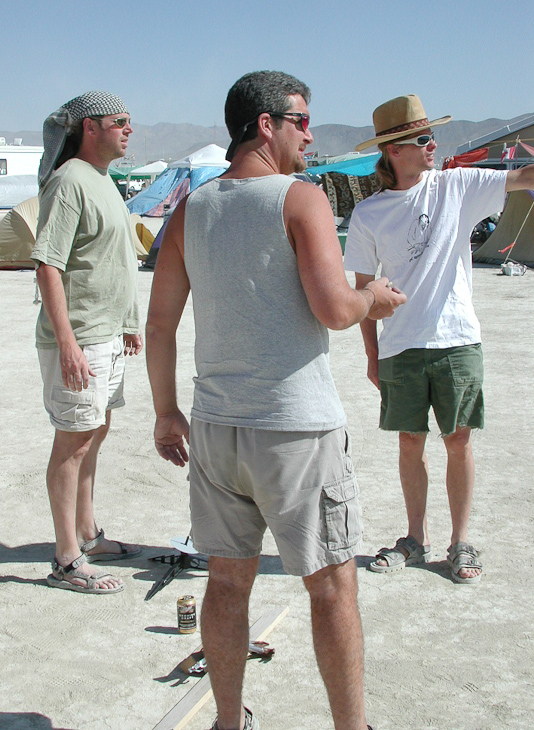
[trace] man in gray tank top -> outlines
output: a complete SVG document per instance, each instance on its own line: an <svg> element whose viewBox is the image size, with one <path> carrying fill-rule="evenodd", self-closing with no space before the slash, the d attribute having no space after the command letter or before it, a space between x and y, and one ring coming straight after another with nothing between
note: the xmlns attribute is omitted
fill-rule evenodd
<svg viewBox="0 0 534 730"><path fill-rule="evenodd" d="M147 325L147 361L156 414L155 441L160 456L181 467L190 459L190 495L193 542L198 550L210 555L209 578L202 609L202 637L218 712L214 728L233 730L258 727L258 721L242 703L242 686L248 647L248 605L266 527L272 531L286 572L301 576L310 596L315 651L337 730L365 730L362 635L357 602L356 556L361 543L361 516L345 418L328 365L328 328L344 329L366 318L388 317L407 299L383 277L355 292L346 281L331 208L321 189L287 176L305 169L304 150L314 140L309 129L309 88L285 73L262 71L243 76L229 91L225 109L226 121L232 140L227 156L232 164L225 174L198 189L179 204L168 225L158 259ZM191 426L178 407L175 387L176 331L190 290L192 294L196 331L195 354L197 372ZM189 440L189 457L183 439Z"/></svg>

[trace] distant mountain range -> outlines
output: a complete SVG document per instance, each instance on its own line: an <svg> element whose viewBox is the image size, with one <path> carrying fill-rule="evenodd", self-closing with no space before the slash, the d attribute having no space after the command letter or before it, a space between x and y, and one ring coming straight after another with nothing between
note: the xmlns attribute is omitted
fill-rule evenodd
<svg viewBox="0 0 534 730"><path fill-rule="evenodd" d="M466 142L480 137L529 116L529 113L507 120L492 118L479 122L474 122L463 120L455 120L443 126L435 127L434 132L438 146L436 158L439 168L444 158L455 154L457 148ZM374 130L373 126L355 127L344 125L332 125L328 124L312 128L314 143L307 151L318 150L320 155L340 155L352 151L357 144L374 137ZM377 147L368 149L369 152L377 151Z"/></svg>
<svg viewBox="0 0 534 730"><path fill-rule="evenodd" d="M160 123L152 126L135 124L128 148L128 159L137 166L160 159L168 162L182 158L210 143L215 143L225 148L231 143L226 128L218 126L209 127L187 124ZM478 122L459 120L434 129L438 145L438 166L444 157L454 154L458 146L470 140L475 139L529 115L525 114L509 120L493 118ZM312 152L317 150L320 155L341 155L353 151L355 146L361 142L374 136L373 126L355 127L345 125L328 124L313 127L314 143L307 151ZM7 144L12 143L15 138L22 138L24 145L42 145L42 133L33 131L0 131L0 137L5 137Z"/></svg>

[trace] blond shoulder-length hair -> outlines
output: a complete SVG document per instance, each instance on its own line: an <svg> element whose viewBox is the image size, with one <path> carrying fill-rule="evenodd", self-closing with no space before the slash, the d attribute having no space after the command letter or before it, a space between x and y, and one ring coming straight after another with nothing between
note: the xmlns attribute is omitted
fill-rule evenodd
<svg viewBox="0 0 534 730"><path fill-rule="evenodd" d="M390 189L394 189L397 184L397 180L395 172L390 159L389 153L387 148L390 143L384 143L377 145L382 154L376 165L376 171L380 184L380 192Z"/></svg>

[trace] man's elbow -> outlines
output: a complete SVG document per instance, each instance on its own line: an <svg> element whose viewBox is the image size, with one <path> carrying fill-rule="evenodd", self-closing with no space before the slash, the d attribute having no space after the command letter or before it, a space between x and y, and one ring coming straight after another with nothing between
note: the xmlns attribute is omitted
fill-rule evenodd
<svg viewBox="0 0 534 730"><path fill-rule="evenodd" d="M346 329L350 326L351 323L347 321L344 317L331 317L327 322L323 322L328 329L338 331Z"/></svg>
<svg viewBox="0 0 534 730"><path fill-rule="evenodd" d="M175 336L177 330L172 331L168 326L168 321L164 318L155 317L149 315L146 325L145 332L145 338L147 345L151 342L153 343L162 341L166 339L172 340Z"/></svg>
<svg viewBox="0 0 534 730"><path fill-rule="evenodd" d="M319 316L316 314L317 317L322 324L329 329L338 331L346 329L360 321L360 320L356 318L356 313L351 310L347 310L339 308L321 312Z"/></svg>
<svg viewBox="0 0 534 730"><path fill-rule="evenodd" d="M149 318L146 324L145 331L145 340L147 344L157 338L158 332L158 328L154 321L151 321Z"/></svg>

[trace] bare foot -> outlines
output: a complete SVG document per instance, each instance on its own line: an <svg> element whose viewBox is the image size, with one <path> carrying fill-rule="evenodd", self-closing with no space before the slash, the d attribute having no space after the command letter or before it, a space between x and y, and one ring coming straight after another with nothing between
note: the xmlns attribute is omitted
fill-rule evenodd
<svg viewBox="0 0 534 730"><path fill-rule="evenodd" d="M448 556L447 561L451 568L452 573L452 577L455 582L472 583L479 581L482 573L482 564L479 559L479 552L470 544L463 542L458 542L448 547Z"/></svg>
<svg viewBox="0 0 534 730"><path fill-rule="evenodd" d="M482 574L482 568L459 568L458 575L462 578L474 578Z"/></svg>
<svg viewBox="0 0 534 730"><path fill-rule="evenodd" d="M401 569L406 565L428 562L431 556L429 544L421 544L410 535L404 538L399 538L393 548L382 548L378 553L375 560L370 566L371 570L378 572L388 572Z"/></svg>

